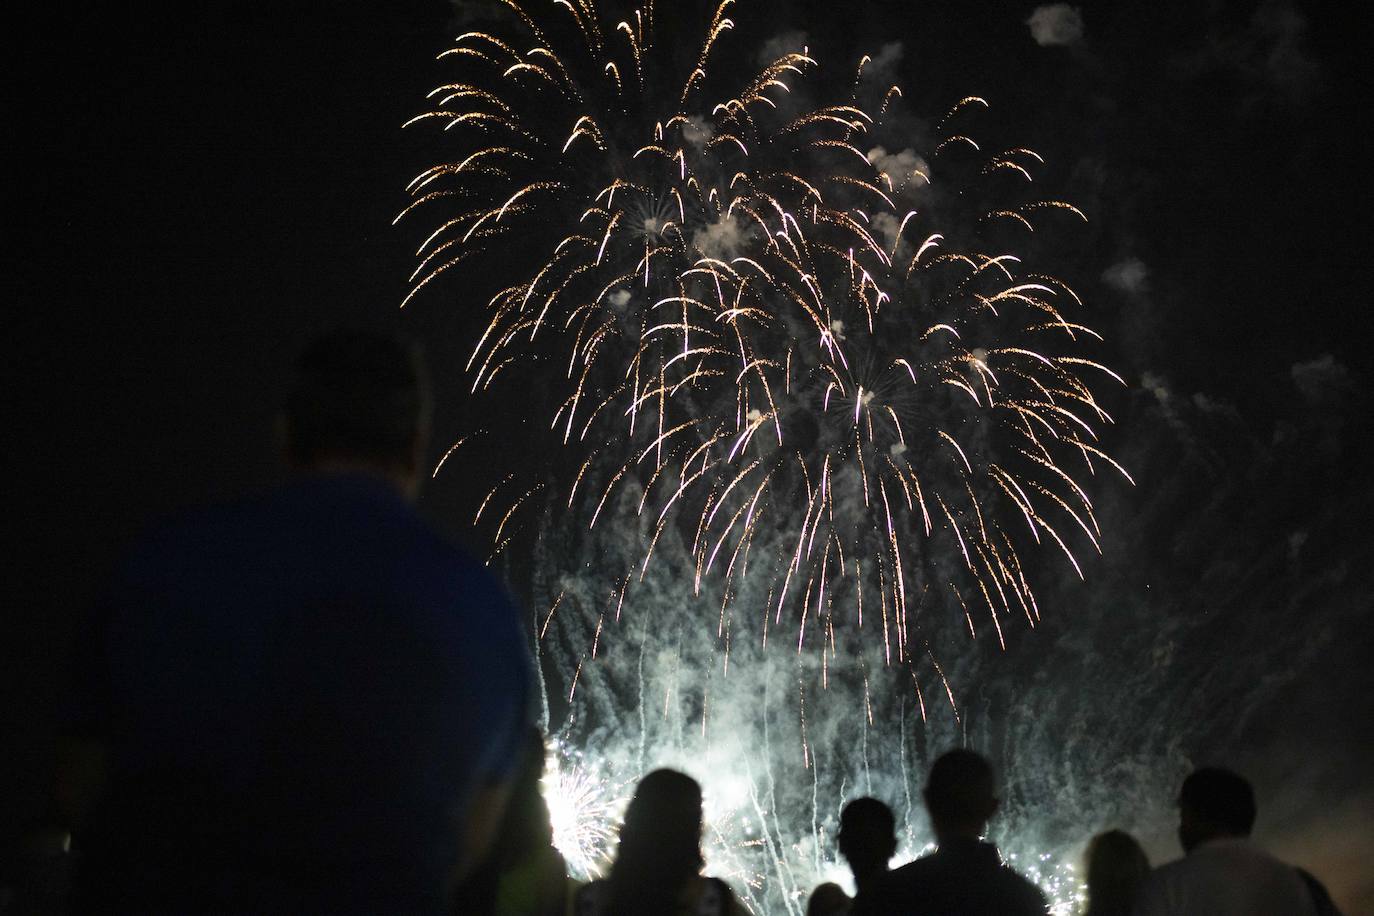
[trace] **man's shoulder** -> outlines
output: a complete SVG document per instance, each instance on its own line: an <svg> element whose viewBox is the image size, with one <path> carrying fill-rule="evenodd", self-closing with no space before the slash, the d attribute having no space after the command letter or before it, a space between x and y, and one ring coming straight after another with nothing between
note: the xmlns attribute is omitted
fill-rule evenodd
<svg viewBox="0 0 1374 916"><path fill-rule="evenodd" d="M1008 866L1003 866L1002 871L1007 875L1005 879L1009 900L1017 905L1019 912L1043 914L1048 911L1048 901L1042 889L1028 878Z"/></svg>
<svg viewBox="0 0 1374 916"><path fill-rule="evenodd" d="M260 496L220 510L219 522L233 526L238 512L257 524L283 523L287 526L320 530L323 537L319 549L347 554L362 550L368 557L371 577L384 576L388 572L410 578L454 583L454 587L466 591L491 577L487 570L446 536L390 483L365 474L321 476L291 482Z"/></svg>
<svg viewBox="0 0 1374 916"><path fill-rule="evenodd" d="M1152 868L1146 880L1146 884L1164 884L1178 880L1197 869L1199 863L1197 859L1185 856Z"/></svg>
<svg viewBox="0 0 1374 916"><path fill-rule="evenodd" d="M937 868L934 854L928 854L917 858L889 872L887 878L888 882L895 882L916 879L932 873Z"/></svg>
<svg viewBox="0 0 1374 916"><path fill-rule="evenodd" d="M290 487L282 486L185 506L155 517L146 522L131 541L125 558L132 564L151 559L164 566L167 554L177 552L189 554L208 549L215 550L222 544L242 543L244 533L252 530L277 528L289 516L301 513L301 501Z"/></svg>
<svg viewBox="0 0 1374 916"><path fill-rule="evenodd" d="M1011 868L1002 864L979 864L973 868L974 874L932 853L917 859L890 872L882 888L883 901L894 906L930 896L941 899L951 896L961 898L970 891L994 897L1002 913L1010 914L1042 914L1047 912L1047 901L1039 887ZM883 911L880 906L863 911L875 913Z"/></svg>
<svg viewBox="0 0 1374 916"><path fill-rule="evenodd" d="M262 555L270 555L277 565L335 571L342 581L351 581L358 572L358 559L365 556L368 583L383 589L387 584L426 603L455 604L478 611L485 606L509 613L509 600L500 582L488 568L455 543L384 482L357 475L338 478L305 478L256 492L180 510L148 524L130 544L119 570L124 584L160 586L171 576L217 575L226 570L261 568Z"/></svg>
<svg viewBox="0 0 1374 916"><path fill-rule="evenodd" d="M1185 888L1195 886L1200 882L1204 884L1214 879L1214 875L1228 871L1228 865L1222 857L1211 854L1221 850L1206 852L1201 847L1193 852L1153 868L1141 886L1139 898L1146 912L1164 912L1160 907L1164 907L1179 899Z"/></svg>
<svg viewBox="0 0 1374 916"><path fill-rule="evenodd" d="M925 855L888 872L881 883L870 896L871 902L875 905L861 911L867 913L887 912L882 905L894 905L899 901L909 900L924 895L932 885L940 884L945 878L942 867L933 855Z"/></svg>
<svg viewBox="0 0 1374 916"><path fill-rule="evenodd" d="M252 526L252 518L259 513L263 497L258 495L230 500L221 500L183 508L148 520L126 545L115 572L115 585L142 585L159 584L169 578L196 572L205 564L196 562L202 557L207 561L223 559L226 545L241 544L244 539L239 533Z"/></svg>
<svg viewBox="0 0 1374 916"><path fill-rule="evenodd" d="M1216 873L1229 873L1238 869L1253 873L1276 872L1287 872L1293 870L1261 847L1253 844L1247 839L1227 839L1204 842L1182 857L1157 868L1154 873L1160 876L1161 880L1176 880L1197 875L1204 875Z"/></svg>
<svg viewBox="0 0 1374 916"><path fill-rule="evenodd" d="M1269 912L1311 913L1320 899L1306 882L1299 870L1283 862L1261 848L1244 841L1213 841L1198 846L1183 857L1154 869L1140 889L1138 912L1148 915L1184 912L1216 912L1223 908L1228 912L1252 912L1260 904ZM1227 902L1225 907L1217 906L1218 899Z"/></svg>

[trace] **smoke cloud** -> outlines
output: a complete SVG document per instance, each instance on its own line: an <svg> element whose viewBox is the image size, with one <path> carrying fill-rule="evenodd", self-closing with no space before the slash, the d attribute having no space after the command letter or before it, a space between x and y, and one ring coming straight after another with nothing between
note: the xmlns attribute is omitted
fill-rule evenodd
<svg viewBox="0 0 1374 916"><path fill-rule="evenodd" d="M770 39L763 44L756 57L756 62L760 67L765 66L788 54L801 52L809 46L809 38L807 32L800 30L789 30Z"/></svg>
<svg viewBox="0 0 1374 916"><path fill-rule="evenodd" d="M1348 369L1331 354L1327 353L1311 360L1298 362L1291 367L1290 372L1293 382L1303 396L1310 401L1317 402L1328 400L1348 390L1353 382Z"/></svg>
<svg viewBox="0 0 1374 916"><path fill-rule="evenodd" d="M924 184L930 172L928 163L912 149L908 148L896 153L890 153L882 146L876 146L865 155L868 161L888 176L892 183L893 190L913 189Z"/></svg>
<svg viewBox="0 0 1374 916"><path fill-rule="evenodd" d="M728 216L716 223L706 225L694 232L691 244L705 256L726 260L735 257L744 247L748 238L748 230L740 221Z"/></svg>
<svg viewBox="0 0 1374 916"><path fill-rule="evenodd" d="M1034 40L1042 47L1075 45L1084 39L1085 28L1080 10L1065 3L1056 3L1037 7L1026 21Z"/></svg>
<svg viewBox="0 0 1374 916"><path fill-rule="evenodd" d="M1177 56L1172 62L1173 74L1187 80L1209 73L1229 73L1251 84L1260 91L1250 100L1251 104L1265 96L1275 97L1290 103L1299 103L1322 82L1323 70L1309 49L1308 36L1309 23L1305 15L1286 0L1272 0L1262 3L1243 28L1210 35L1201 47Z"/></svg>
<svg viewBox="0 0 1374 916"><path fill-rule="evenodd" d="M871 79L887 82L895 80L897 67L904 55L904 45L900 42L895 41L884 44L876 54L870 55L870 59L863 69L864 76Z"/></svg>
<svg viewBox="0 0 1374 916"><path fill-rule="evenodd" d="M1149 274L1148 268L1139 258L1131 257L1110 266L1102 273L1102 279L1110 288L1132 295L1141 295L1147 291Z"/></svg>

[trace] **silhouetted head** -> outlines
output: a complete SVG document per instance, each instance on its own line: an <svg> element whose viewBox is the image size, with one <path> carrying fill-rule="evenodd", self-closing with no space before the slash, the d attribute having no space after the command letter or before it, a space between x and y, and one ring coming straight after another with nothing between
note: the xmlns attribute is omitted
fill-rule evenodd
<svg viewBox="0 0 1374 916"><path fill-rule="evenodd" d="M392 337L367 331L335 331L315 339L298 357L283 419L284 445L289 462L298 469L310 471L361 470L382 474L411 494L416 483L418 467L428 434L429 395L416 353Z"/></svg>
<svg viewBox="0 0 1374 916"><path fill-rule="evenodd" d="M1248 837L1253 829L1257 811L1254 792L1247 780L1229 769L1209 767L1196 770L1185 779L1178 800L1180 812L1179 840L1186 853L1207 840L1223 837Z"/></svg>
<svg viewBox="0 0 1374 916"><path fill-rule="evenodd" d="M842 809L838 839L839 850L850 865L856 877L884 870L896 850L895 821L891 809L881 801L870 797L865 797L850 802Z"/></svg>
<svg viewBox="0 0 1374 916"><path fill-rule="evenodd" d="M955 749L940 756L932 766L924 793L925 802L938 840L942 842L951 838L978 838L985 832L986 823L998 808L992 766L981 754L965 749Z"/></svg>
<svg viewBox="0 0 1374 916"><path fill-rule="evenodd" d="M848 912L851 900L840 886L832 882L827 882L819 885L812 891L807 903L806 916L834 916Z"/></svg>
<svg viewBox="0 0 1374 916"><path fill-rule="evenodd" d="M1139 843L1128 833L1118 830L1111 830L1097 835L1090 841L1086 854L1086 878L1089 902L1087 913L1091 916L1129 916L1138 888L1150 871L1148 858Z"/></svg>
<svg viewBox="0 0 1374 916"><path fill-rule="evenodd" d="M695 780L678 771L662 769L651 772L640 781L628 806L620 832L617 856L610 873L610 913L620 915L672 911L687 881L700 873L703 862L700 846L702 827L701 788Z"/></svg>

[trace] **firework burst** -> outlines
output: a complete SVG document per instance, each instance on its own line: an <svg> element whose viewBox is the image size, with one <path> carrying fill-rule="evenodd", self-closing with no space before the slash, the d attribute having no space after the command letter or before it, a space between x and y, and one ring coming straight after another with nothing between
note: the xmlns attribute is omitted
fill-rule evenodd
<svg viewBox="0 0 1374 916"><path fill-rule="evenodd" d="M715 576L722 607L716 625L727 667L731 629L833 657L846 633L879 644L886 664L929 660L927 606L950 608L973 637L986 628L1000 641L1011 616L1036 624L1040 612L1021 555L1027 544L1047 544L1082 574L1075 550L1098 547L1099 529L1080 477L1104 466L1125 473L1095 442L1107 416L1091 384L1119 377L1083 352L1099 336L1075 317L1083 305L1065 282L1026 266L1013 245L1047 223L1084 218L1071 204L1026 195L1041 156L1019 147L989 154L962 130L986 102L966 97L946 116L926 157L907 150L899 87L868 85L862 60L848 96L824 105L804 104L816 63L803 49L781 55L723 92L715 57L733 24L727 0L707 18L700 50L679 66L659 35L652 1L616 21L590 0L557 3L538 17L513 0L502 0L503 18L489 30L465 32L440 57L454 77L430 93L431 107L409 123L441 126L454 155L415 177L404 218L430 220L407 302L449 272L500 276L468 364L473 392L498 392L506 380L556 394L545 420L556 443L542 478L522 487L512 474L496 482L476 514L493 525L493 554L503 551L541 505L580 513L586 526L633 523L642 534L640 551L608 599L617 620L631 585L643 580L667 530L687 544L694 590ZM731 606L743 576L766 578L768 600L746 610ZM1015 202L984 203L996 191Z"/></svg>

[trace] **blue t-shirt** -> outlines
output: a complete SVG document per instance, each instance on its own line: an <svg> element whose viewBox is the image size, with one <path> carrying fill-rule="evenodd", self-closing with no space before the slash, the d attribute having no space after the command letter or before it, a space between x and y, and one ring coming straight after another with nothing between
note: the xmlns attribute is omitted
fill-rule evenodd
<svg viewBox="0 0 1374 916"><path fill-rule="evenodd" d="M115 579L80 667L72 730L111 746L111 787L89 834L80 898L100 912L440 912L447 871L455 864L470 800L483 785L509 778L524 746L533 682L525 632L515 608L491 574L440 538L387 483L362 474L306 478L265 496L190 514L143 537Z"/></svg>

